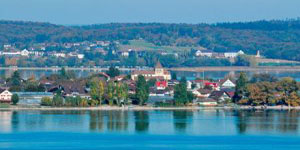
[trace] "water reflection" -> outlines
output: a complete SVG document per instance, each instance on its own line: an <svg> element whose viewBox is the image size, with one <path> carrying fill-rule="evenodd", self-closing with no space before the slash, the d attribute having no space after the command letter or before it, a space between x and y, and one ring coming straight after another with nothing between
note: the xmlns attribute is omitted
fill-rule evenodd
<svg viewBox="0 0 300 150"><path fill-rule="evenodd" d="M149 126L149 115L147 111L134 111L135 123L135 131L140 132L144 132L148 130Z"/></svg>
<svg viewBox="0 0 300 150"><path fill-rule="evenodd" d="M23 132L97 132L101 133L120 132L131 134L137 134L141 133L146 134L180 134L203 135L221 135L252 134L256 135L281 134L294 134L299 135L299 119L300 111L295 110L287 111L247 111L243 110L235 111L214 110L206 111L207 110L191 111L178 110L176 111L0 111L0 133Z"/></svg>
<svg viewBox="0 0 300 150"><path fill-rule="evenodd" d="M243 134L247 132L270 132L291 133L298 133L298 127L299 111L295 110L285 111L275 111L271 110L261 111L252 111L248 110L250 111L236 111L237 122L237 126L239 133Z"/></svg>
<svg viewBox="0 0 300 150"><path fill-rule="evenodd" d="M173 115L175 128L176 130L182 132L180 131L185 131L185 130L187 127L188 122L190 124L191 122L189 121L192 121L193 113L192 111L176 110L177 111L173 111Z"/></svg>

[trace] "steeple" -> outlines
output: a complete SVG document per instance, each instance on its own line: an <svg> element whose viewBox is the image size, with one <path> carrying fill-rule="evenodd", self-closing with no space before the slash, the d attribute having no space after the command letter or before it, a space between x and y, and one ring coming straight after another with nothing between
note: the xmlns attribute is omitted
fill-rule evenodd
<svg viewBox="0 0 300 150"><path fill-rule="evenodd" d="M260 51L258 49L256 56L254 57L258 58L262 57L260 55Z"/></svg>
<svg viewBox="0 0 300 150"><path fill-rule="evenodd" d="M164 70L160 62L158 60L155 67L155 74L159 75L163 75L164 74Z"/></svg>
<svg viewBox="0 0 300 150"><path fill-rule="evenodd" d="M161 61L157 61L155 68L159 68L159 69L163 68L160 62Z"/></svg>

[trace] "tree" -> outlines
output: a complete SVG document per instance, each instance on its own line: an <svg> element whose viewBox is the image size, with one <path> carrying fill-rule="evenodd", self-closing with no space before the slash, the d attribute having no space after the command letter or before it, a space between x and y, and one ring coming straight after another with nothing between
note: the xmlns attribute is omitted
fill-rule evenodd
<svg viewBox="0 0 300 150"><path fill-rule="evenodd" d="M177 80L177 74L176 73L172 73L171 76L172 81L173 80Z"/></svg>
<svg viewBox="0 0 300 150"><path fill-rule="evenodd" d="M12 97L12 101L13 105L16 105L19 101L19 96L17 94L13 94Z"/></svg>
<svg viewBox="0 0 300 150"><path fill-rule="evenodd" d="M103 99L105 90L103 81L94 80L93 82L92 80L90 93L92 100L94 100L98 101L99 104L101 104Z"/></svg>
<svg viewBox="0 0 300 150"><path fill-rule="evenodd" d="M247 86L248 79L245 73L243 72L241 72L239 77L237 81L236 82L235 93L233 97L233 101L236 103L238 102L243 98L246 91L246 84Z"/></svg>
<svg viewBox="0 0 300 150"><path fill-rule="evenodd" d="M260 73L262 74L254 74L252 77L250 82L253 83L262 82L266 81L264 82L277 82L278 80L276 77L270 74L264 73Z"/></svg>
<svg viewBox="0 0 300 150"><path fill-rule="evenodd" d="M127 100L128 96L128 89L126 84L118 83L115 89L116 89L117 105L120 106L121 106L122 103L125 104Z"/></svg>
<svg viewBox="0 0 300 150"><path fill-rule="evenodd" d="M112 65L106 73L111 77L112 77L112 78L120 75L120 73L119 69L118 69L114 67Z"/></svg>
<svg viewBox="0 0 300 150"><path fill-rule="evenodd" d="M194 96L192 92L188 91L187 90L187 85L185 77L183 77L182 79L181 77L180 83L176 85L175 84L174 93L174 97L175 105L181 106L179 105L185 105L189 102L193 102L192 101L194 98Z"/></svg>
<svg viewBox="0 0 300 150"><path fill-rule="evenodd" d="M144 105L144 103L148 100L149 96L149 86L148 86L144 76L140 75L139 74L138 79L136 83L136 97L138 101L139 105Z"/></svg>
<svg viewBox="0 0 300 150"><path fill-rule="evenodd" d="M12 76L11 79L12 86L20 86L21 84L21 79L20 75L18 71L15 71Z"/></svg>
<svg viewBox="0 0 300 150"><path fill-rule="evenodd" d="M290 106L295 104L298 103L299 97L297 99L295 93L297 93L298 89L297 83L294 79L287 77L282 79L278 82L278 83L276 87L277 90L281 92L282 92L282 94L281 98L284 103L289 105Z"/></svg>
<svg viewBox="0 0 300 150"><path fill-rule="evenodd" d="M116 89L114 83L115 82L109 82L107 86L106 95L107 93L107 99L109 103L109 105L113 105L114 99L116 95L115 96L115 91Z"/></svg>
<svg viewBox="0 0 300 150"><path fill-rule="evenodd" d="M235 58L235 62L234 65L239 66L256 66L256 61L254 57L246 55L239 55Z"/></svg>

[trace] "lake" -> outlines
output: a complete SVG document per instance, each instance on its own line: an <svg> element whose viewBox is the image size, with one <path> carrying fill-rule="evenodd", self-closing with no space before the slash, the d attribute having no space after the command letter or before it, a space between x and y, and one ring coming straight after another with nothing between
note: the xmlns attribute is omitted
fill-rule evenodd
<svg viewBox="0 0 300 150"><path fill-rule="evenodd" d="M197 78L203 78L203 77L207 78L216 79L214 80L222 79L229 74L237 74L241 72L239 71L212 71L198 72L178 71L171 71L175 73L176 73L178 77L185 77L189 80L193 80ZM295 79L296 81L300 81L300 72L298 71L256 71L254 72L250 71L246 71L247 74L250 78L253 74L258 73L268 73L273 75L279 78L286 77L291 77ZM22 78L27 79L33 75L34 75L36 79L38 79L43 76L48 76L52 74L59 74L59 70L19 70L20 74ZM73 72L76 76L77 77L86 77L89 75L96 73L100 71L90 70L77 70ZM11 76L15 70L11 69L2 69L4 70L0 70L0 76L5 77L7 78ZM128 74L131 72L127 71L123 71L122 74Z"/></svg>
<svg viewBox="0 0 300 150"><path fill-rule="evenodd" d="M201 149L210 150L218 150L222 149L231 150L268 150L279 149L300 150L300 131L299 127L300 111L295 110L287 111L271 110L261 111L238 110L240 111L228 110L213 110L179 110L175 111L167 110L162 111L158 110L148 111L91 111L85 110L75 111L71 110L65 111L40 111L36 110L12 111L0 111L0 149L15 150L27 150L48 149L55 150L62 149L66 150L83 149L106 149L113 150L117 149L158 150L197 150Z"/></svg>

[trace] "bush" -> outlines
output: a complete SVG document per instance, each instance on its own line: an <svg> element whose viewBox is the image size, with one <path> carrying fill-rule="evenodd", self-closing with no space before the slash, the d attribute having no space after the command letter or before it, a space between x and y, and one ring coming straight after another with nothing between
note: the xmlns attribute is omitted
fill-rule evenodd
<svg viewBox="0 0 300 150"><path fill-rule="evenodd" d="M19 101L19 96L17 94L13 94L12 97L12 101L13 105L16 105Z"/></svg>
<svg viewBox="0 0 300 150"><path fill-rule="evenodd" d="M52 106L63 106L63 97L62 97L59 95L55 95L53 98L52 102Z"/></svg>
<svg viewBox="0 0 300 150"><path fill-rule="evenodd" d="M41 105L44 106L51 106L52 104L52 99L49 97L43 97L41 101Z"/></svg>

